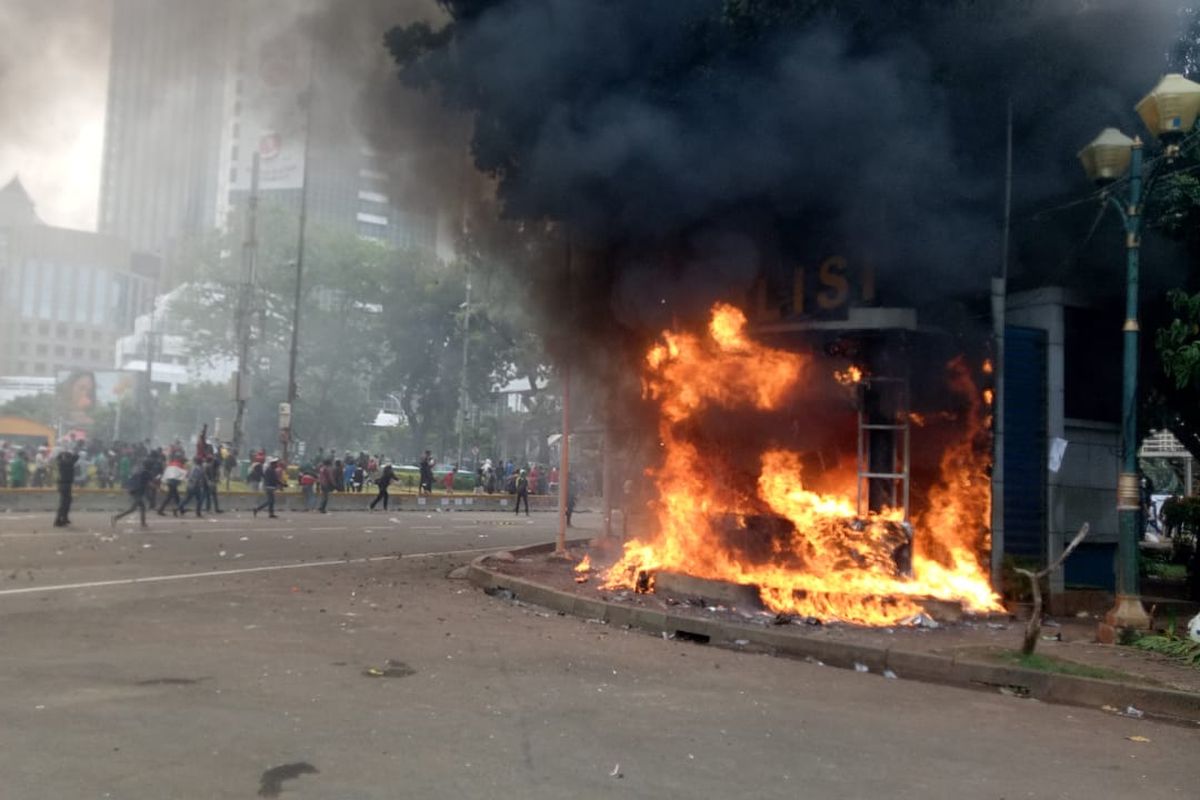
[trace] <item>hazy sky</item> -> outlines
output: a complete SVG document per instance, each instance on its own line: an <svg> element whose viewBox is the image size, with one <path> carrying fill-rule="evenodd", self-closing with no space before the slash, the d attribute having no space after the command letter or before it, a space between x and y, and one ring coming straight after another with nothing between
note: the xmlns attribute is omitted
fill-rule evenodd
<svg viewBox="0 0 1200 800"><path fill-rule="evenodd" d="M0 50L0 185L18 173L37 205L39 214L48 224L87 229L95 228L100 178L108 59L111 0L0 0L0 35L5 43Z"/></svg>

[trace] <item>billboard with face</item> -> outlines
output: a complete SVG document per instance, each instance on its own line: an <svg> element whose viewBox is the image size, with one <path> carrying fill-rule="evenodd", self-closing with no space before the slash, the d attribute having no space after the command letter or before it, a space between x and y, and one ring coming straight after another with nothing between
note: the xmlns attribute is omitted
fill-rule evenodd
<svg viewBox="0 0 1200 800"><path fill-rule="evenodd" d="M295 27L279 27L278 20L289 18L289 4L276 2L264 4L256 3L254 15L258 25L250 25L244 33L242 42L244 70L239 75L238 85L241 92L238 137L235 190L250 190L252 156L257 153L260 158L260 188L264 190L299 189L303 185L305 140L307 135L306 94L311 70L311 51Z"/></svg>
<svg viewBox="0 0 1200 800"><path fill-rule="evenodd" d="M77 370L60 372L57 379L59 412L65 425L75 428L88 429L95 421L94 416L97 410L124 401L136 401L146 375L139 371L116 370L102 371Z"/></svg>

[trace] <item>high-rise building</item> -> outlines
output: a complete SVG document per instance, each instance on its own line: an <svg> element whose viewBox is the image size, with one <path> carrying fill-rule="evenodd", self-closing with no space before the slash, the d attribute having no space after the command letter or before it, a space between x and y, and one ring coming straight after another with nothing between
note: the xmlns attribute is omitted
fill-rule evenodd
<svg viewBox="0 0 1200 800"><path fill-rule="evenodd" d="M230 54L231 0L114 0L107 112L98 230L120 237L139 250L164 253L178 238L207 231L218 224L218 169L224 125L224 100Z"/></svg>
<svg viewBox="0 0 1200 800"><path fill-rule="evenodd" d="M356 127L342 64L333 63L336 55L312 43L295 3L271 0L250 3L227 0L114 0L111 69L99 230L128 239L135 247L165 254L169 263L171 247L182 238L225 225L249 192L252 154L259 153L261 166L260 196L263 203L299 208L302 186L306 192L310 222L340 226L396 246L438 249L437 214L396 195L395 158L379 158ZM174 274L168 262L165 289L190 276Z"/></svg>
<svg viewBox="0 0 1200 800"><path fill-rule="evenodd" d="M128 244L115 236L47 226L37 216L33 203L16 177L0 190L0 375L48 378L75 371L111 370L116 339L132 329L135 317L149 308L156 289L159 265L157 257L132 251Z"/></svg>
<svg viewBox="0 0 1200 800"><path fill-rule="evenodd" d="M301 191L307 192L307 212L312 223L341 226L396 247L415 247L433 250L437 247L436 213L418 203L416 186L405 192L403 177L394 173L404 160L400 153L378 154L359 127L356 108L360 59L311 40L306 21L289 13L296 5L285 0L262 0L241 6L235 11L233 57L227 92L220 196L230 210L240 206L250 189L252 157L256 152L260 159L260 197L264 203L299 208ZM371 41L359 43L366 48L380 46Z"/></svg>

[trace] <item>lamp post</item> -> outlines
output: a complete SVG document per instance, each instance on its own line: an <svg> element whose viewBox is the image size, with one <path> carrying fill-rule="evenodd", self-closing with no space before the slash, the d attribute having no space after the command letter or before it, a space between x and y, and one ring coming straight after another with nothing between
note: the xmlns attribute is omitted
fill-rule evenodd
<svg viewBox="0 0 1200 800"><path fill-rule="evenodd" d="M1200 106L1200 85L1177 74L1168 74L1135 108L1152 136L1163 142L1163 154L1145 170L1143 142L1109 127L1077 154L1089 178L1106 188L1100 196L1118 212L1124 227L1126 259L1126 307L1123 334L1121 464L1117 487L1117 506L1119 526L1116 605L1106 616L1100 631L1101 641L1114 641L1118 629L1147 628L1149 619L1141 603L1138 582L1138 522L1140 507L1140 492L1137 463L1138 438L1137 415L1139 324L1138 320L1140 256L1145 197L1162 164L1170 163L1179 153L1179 140L1193 129Z"/></svg>
<svg viewBox="0 0 1200 800"><path fill-rule="evenodd" d="M459 395L459 419L457 465L460 471L463 467L463 452L465 428L467 423L468 383L468 351L470 327L471 303L471 293L472 287L469 271L466 278L465 294L465 301L461 306L464 310L462 353L462 365Z"/></svg>

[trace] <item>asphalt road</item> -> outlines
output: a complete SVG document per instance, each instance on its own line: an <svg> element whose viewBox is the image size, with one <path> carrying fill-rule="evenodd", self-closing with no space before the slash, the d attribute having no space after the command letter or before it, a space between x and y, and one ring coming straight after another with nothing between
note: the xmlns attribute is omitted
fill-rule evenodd
<svg viewBox="0 0 1200 800"><path fill-rule="evenodd" d="M74 531L57 532L40 517L0 516L0 797L11 800L54 798L255 798L274 767L306 763L277 784L282 798L730 798L1200 798L1196 731L987 693L946 688L645 636L490 598L445 574L471 556L461 551L547 540L556 522L550 513L512 521L506 514L293 515L280 519L154 520L149 532L81 514ZM371 677L365 670L383 671L391 658L397 677Z"/></svg>

